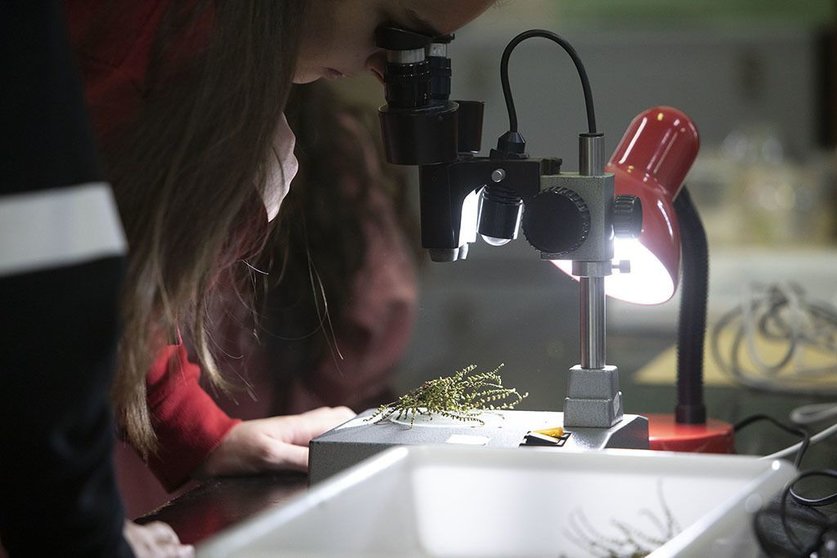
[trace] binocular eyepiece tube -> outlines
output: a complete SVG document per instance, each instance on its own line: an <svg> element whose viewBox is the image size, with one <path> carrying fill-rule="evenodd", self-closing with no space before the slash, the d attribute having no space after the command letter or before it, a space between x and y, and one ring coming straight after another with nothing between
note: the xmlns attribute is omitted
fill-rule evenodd
<svg viewBox="0 0 837 558"><path fill-rule="evenodd" d="M460 152L477 152L481 143L483 104L478 102L454 102L449 99L451 90L451 62L448 56L448 47L453 35L434 37L393 27L381 27L376 33L376 45L387 50L387 63L384 77L386 105L380 108L379 114L385 150L388 162L401 165L429 165L456 161Z"/></svg>

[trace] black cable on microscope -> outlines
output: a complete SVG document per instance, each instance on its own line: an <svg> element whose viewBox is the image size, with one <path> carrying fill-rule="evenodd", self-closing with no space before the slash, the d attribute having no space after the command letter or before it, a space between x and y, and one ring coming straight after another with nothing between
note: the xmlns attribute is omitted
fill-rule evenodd
<svg viewBox="0 0 837 558"><path fill-rule="evenodd" d="M565 39L550 31L537 29L533 29L520 34L510 41L503 52L501 60L501 85L509 116L509 131L518 132L517 116L511 92L508 75L508 63L512 50L522 41L532 37L539 37L546 38L560 45L572 59L578 72L582 85L584 95L589 134L597 134L594 108L591 89L588 77L582 61L573 47Z"/></svg>

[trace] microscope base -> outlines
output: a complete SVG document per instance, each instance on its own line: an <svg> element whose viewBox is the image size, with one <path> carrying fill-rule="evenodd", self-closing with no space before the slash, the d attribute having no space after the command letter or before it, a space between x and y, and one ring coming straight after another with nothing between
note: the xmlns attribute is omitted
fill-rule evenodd
<svg viewBox="0 0 837 558"><path fill-rule="evenodd" d="M369 420L375 415L376 409L369 409L346 423L310 441L309 470L311 483L318 482L377 453L396 445L428 445L445 444L474 445L492 447L519 447L529 431L563 426L563 413L543 411L497 411L484 413L479 417L485 423L465 422L438 416L417 415L411 427L410 418L379 420ZM555 451L574 451L610 448L649 449L647 418L636 415L625 415L620 422L610 428L567 428L560 446L537 446ZM528 446L520 449L527 452Z"/></svg>

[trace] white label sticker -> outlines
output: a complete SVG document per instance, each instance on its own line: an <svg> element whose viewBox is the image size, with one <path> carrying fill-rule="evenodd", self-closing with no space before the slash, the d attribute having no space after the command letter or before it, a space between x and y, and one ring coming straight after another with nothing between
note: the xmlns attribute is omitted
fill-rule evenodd
<svg viewBox="0 0 837 558"><path fill-rule="evenodd" d="M484 446L487 445L490 439L484 436L453 434L445 442L449 444L470 445Z"/></svg>

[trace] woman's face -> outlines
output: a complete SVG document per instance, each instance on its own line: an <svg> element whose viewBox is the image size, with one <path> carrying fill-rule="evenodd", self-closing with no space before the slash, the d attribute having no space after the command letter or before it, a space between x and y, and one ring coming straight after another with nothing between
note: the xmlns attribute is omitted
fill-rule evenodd
<svg viewBox="0 0 837 558"><path fill-rule="evenodd" d="M294 82L305 83L322 78L337 78L370 71L382 79L386 60L385 51L376 47L374 39L375 30L382 25L392 25L431 35L438 35L452 33L479 15L497 0L309 0L308 8ZM294 154L295 137L283 115L275 136L274 149L264 200L269 221L275 218L281 204L298 169L298 164Z"/></svg>
<svg viewBox="0 0 837 558"><path fill-rule="evenodd" d="M371 71L382 79L385 62L385 53L375 45L374 36L375 30L382 25L392 25L431 35L452 33L481 13L496 0L310 0L294 79L295 83L306 83L322 78L336 78Z"/></svg>
<svg viewBox="0 0 837 558"><path fill-rule="evenodd" d="M272 151L267 173L267 182L264 192L264 203L267 213L268 221L272 221L278 213L282 201L289 191L290 185L298 170L298 162L294 154L295 136L289 126L286 118L283 114L274 136Z"/></svg>

